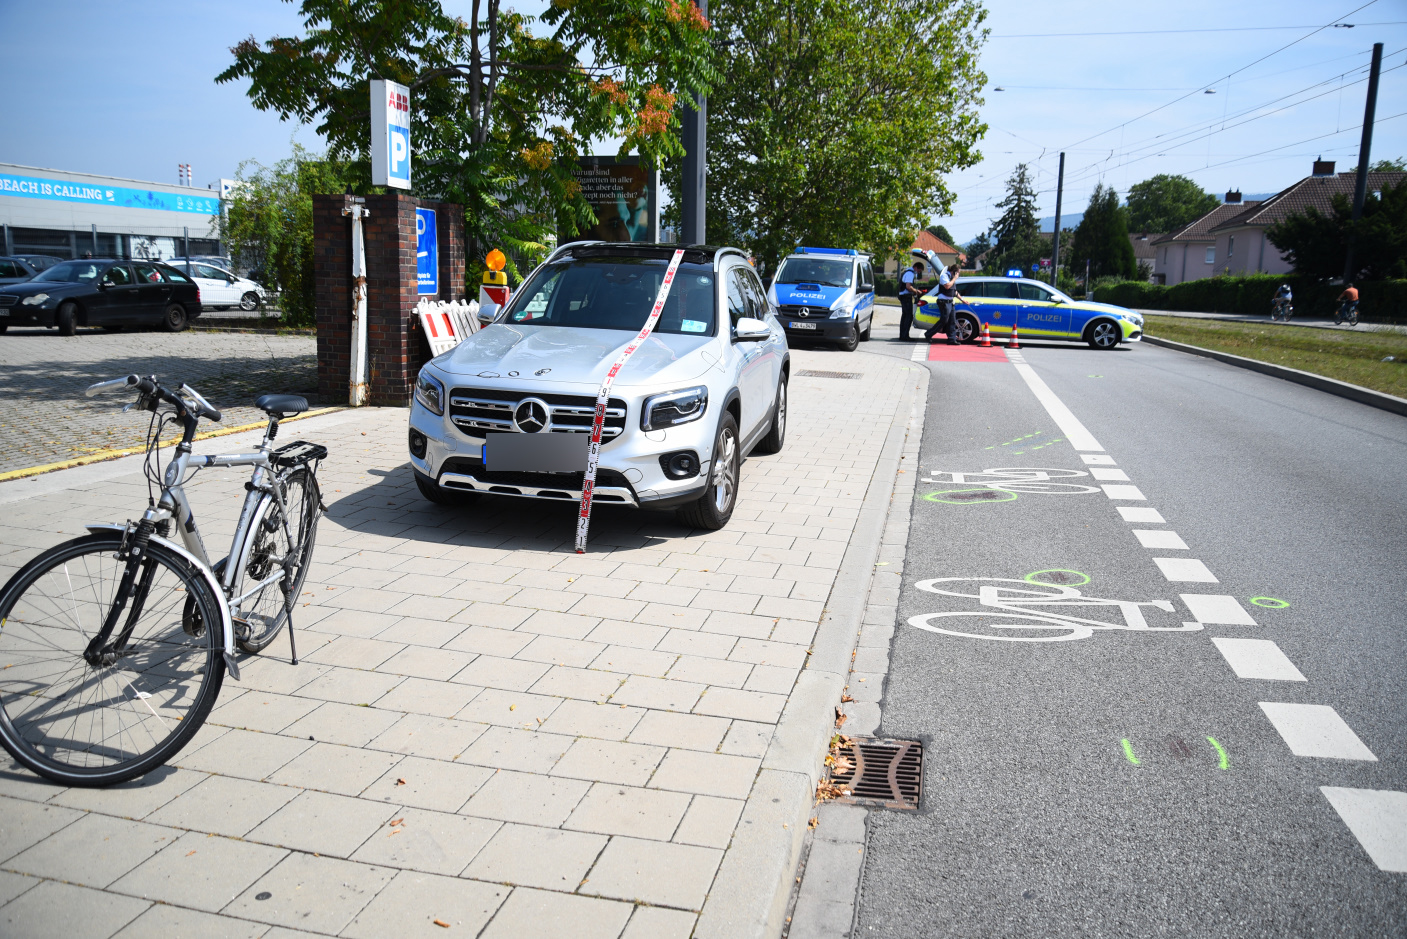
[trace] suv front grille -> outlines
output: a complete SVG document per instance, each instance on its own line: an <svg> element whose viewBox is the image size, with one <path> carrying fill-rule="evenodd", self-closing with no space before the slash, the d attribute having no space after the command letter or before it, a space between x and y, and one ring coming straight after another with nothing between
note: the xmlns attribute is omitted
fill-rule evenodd
<svg viewBox="0 0 1407 939"><path fill-rule="evenodd" d="M804 305L779 305L779 311L784 316L789 316L813 319L829 318L830 312L828 308Z"/></svg>
<svg viewBox="0 0 1407 939"><path fill-rule="evenodd" d="M555 393L531 393L492 389L454 388L449 395L449 416L457 428L470 437L483 438L488 431L514 432L513 412L521 401L528 398L537 398L548 405L550 419L546 431L557 433L590 433L596 402L595 397ZM623 399L611 398L608 402L603 432L603 442L617 437L625 430L626 404Z"/></svg>

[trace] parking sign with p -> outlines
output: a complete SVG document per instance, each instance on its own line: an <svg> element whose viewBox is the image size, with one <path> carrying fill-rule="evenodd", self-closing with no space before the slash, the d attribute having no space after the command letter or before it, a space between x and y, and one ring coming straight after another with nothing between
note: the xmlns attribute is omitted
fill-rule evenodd
<svg viewBox="0 0 1407 939"><path fill-rule="evenodd" d="M390 81L372 79L370 87L372 125L372 184L408 190L411 186L410 111L409 87Z"/></svg>

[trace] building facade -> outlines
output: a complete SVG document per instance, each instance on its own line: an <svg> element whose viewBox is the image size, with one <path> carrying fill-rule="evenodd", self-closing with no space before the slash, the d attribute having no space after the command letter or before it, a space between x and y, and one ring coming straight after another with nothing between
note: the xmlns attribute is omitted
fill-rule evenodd
<svg viewBox="0 0 1407 939"><path fill-rule="evenodd" d="M5 254L39 254L71 259L82 255L164 258L193 254L222 254L218 226L222 202L220 189L166 184L0 163L0 250Z"/></svg>
<svg viewBox="0 0 1407 939"><path fill-rule="evenodd" d="M1187 281L1205 278L1218 274L1216 236L1211 233L1214 227L1241 214L1260 203L1242 201L1240 192L1227 192L1225 202L1198 219L1180 229L1152 240L1153 258L1153 282L1169 286Z"/></svg>

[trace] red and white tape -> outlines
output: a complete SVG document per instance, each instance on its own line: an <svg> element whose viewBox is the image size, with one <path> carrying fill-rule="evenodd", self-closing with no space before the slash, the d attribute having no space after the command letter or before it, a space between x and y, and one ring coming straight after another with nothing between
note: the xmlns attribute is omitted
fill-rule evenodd
<svg viewBox="0 0 1407 939"><path fill-rule="evenodd" d="M607 373L598 394L588 450L588 456L576 532L575 549L578 554L584 553L587 544L592 498L599 459L604 423L610 390L615 379L631 356L651 333L659 318L684 254L684 250L676 250L664 275L656 301L645 323L639 333L621 352Z"/></svg>

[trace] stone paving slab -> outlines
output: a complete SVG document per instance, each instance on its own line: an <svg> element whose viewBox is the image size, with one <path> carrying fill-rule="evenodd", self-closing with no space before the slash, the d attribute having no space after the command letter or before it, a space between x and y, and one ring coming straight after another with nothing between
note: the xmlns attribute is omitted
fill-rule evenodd
<svg viewBox="0 0 1407 939"><path fill-rule="evenodd" d="M37 466L144 444L150 416L147 412L121 414L121 406L132 399L113 395L88 400L81 393L89 384L134 373L189 383L224 413L223 426L237 426L262 419L263 415L251 406L254 398L263 393L299 393L317 404L316 341L314 337L219 333L134 331L114 333L86 329L69 338L45 329L13 328L0 336L0 473Z"/></svg>
<svg viewBox="0 0 1407 939"><path fill-rule="evenodd" d="M747 460L734 522L721 532L690 531L669 514L597 507L588 554L572 553L573 507L494 498L447 510L420 498L402 453L406 412L389 408L310 418L296 432L332 449L320 476L328 509L296 619L303 664L291 666L284 641L241 663L244 682L227 680L208 723L172 765L111 791L64 790L10 766L0 782L0 935L133 935L142 928L267 936L444 934L507 936L689 936L740 823L779 718L798 681L886 438L913 367L897 358L794 349L792 367L860 372L859 380L794 378L788 446L781 454ZM51 478L38 495L6 501L27 480L0 484L0 576L7 577L41 547L80 533L84 522L129 518L146 503L146 482L132 472L58 488ZM242 473L205 469L187 486L212 551L234 531ZM70 849L101 844L118 840L116 854ZM103 914L68 919L59 907Z"/></svg>

